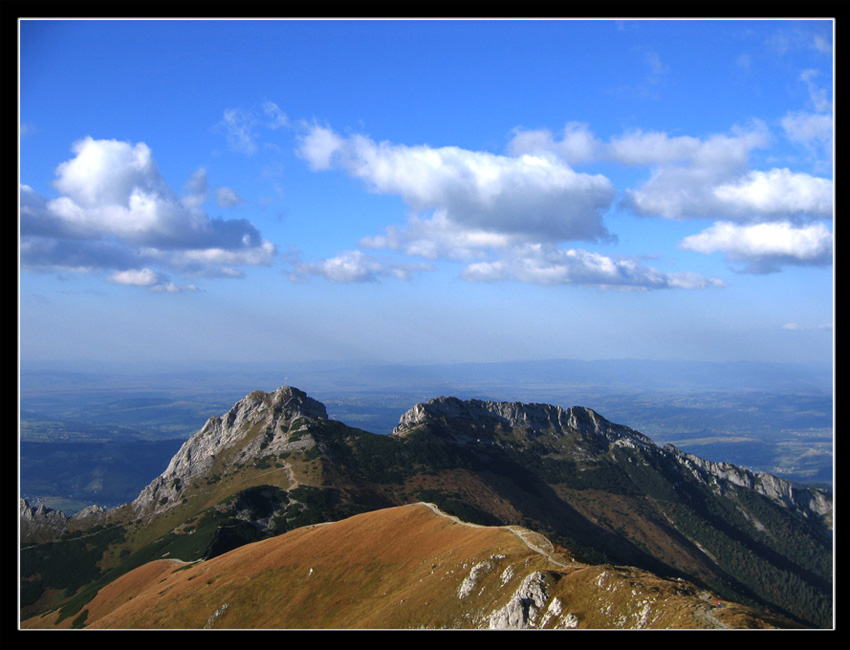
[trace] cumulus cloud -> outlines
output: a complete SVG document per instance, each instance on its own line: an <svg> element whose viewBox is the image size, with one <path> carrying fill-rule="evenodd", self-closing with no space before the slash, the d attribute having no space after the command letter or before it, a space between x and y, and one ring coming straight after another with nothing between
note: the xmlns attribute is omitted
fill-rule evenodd
<svg viewBox="0 0 850 650"><path fill-rule="evenodd" d="M263 239L258 230L247 220L227 220L209 217L201 210L208 186L205 169L197 170L185 185L186 196L178 196L159 173L150 150L145 144L87 138L73 144L74 157L58 166L54 186L60 195L49 201L24 184L20 189L21 262L25 269L59 268L89 271L99 269L111 272L110 281L139 286L165 286L158 282L150 282L153 263L178 271L211 276L238 275L240 266L270 263L275 253L274 246Z"/></svg>
<svg viewBox="0 0 850 650"><path fill-rule="evenodd" d="M574 164L603 161L632 166L644 166L652 169L650 177L641 186L624 190L622 205L638 215L676 219L707 218L748 222L763 220L786 220L792 218L832 218L832 180L777 167L764 171L747 169L752 150L766 147L770 140L766 126L758 121L746 127L734 128L729 134L713 134L703 138L688 136L671 136L663 132L634 131L603 141L595 137L584 124L569 123L560 138L547 131L516 131L508 148L514 153L529 155L549 153ZM807 114L791 114L782 122L789 137L801 142L831 142L832 118Z"/></svg>
<svg viewBox="0 0 850 650"><path fill-rule="evenodd" d="M130 269L123 271L115 271L107 276L107 281L117 284L145 287L155 291L159 291L171 293L178 293L186 291L199 291L198 287L193 284L179 286L172 281L165 275L148 268L143 268L139 269Z"/></svg>
<svg viewBox="0 0 850 650"><path fill-rule="evenodd" d="M725 222L719 222L698 234L687 237L681 243L682 248L702 253L722 252L730 262L743 264L742 271L750 273L764 273L775 272L788 265L803 265L824 266L832 263L833 237L827 226L819 222L799 227L789 222L774 222L744 225Z"/></svg>
<svg viewBox="0 0 850 650"><path fill-rule="evenodd" d="M413 272L431 270L430 265L420 264L400 264L381 261L358 250L344 252L337 256L313 263L302 262L296 258L293 264L296 278L307 275L314 275L323 277L331 282L342 283L354 283L379 282L380 277L387 277L404 280L409 280Z"/></svg>
<svg viewBox="0 0 850 650"><path fill-rule="evenodd" d="M626 190L622 204L636 214L644 216L656 216L673 219L701 219L706 218L742 222L755 222L768 220L809 219L831 219L833 212L833 184L831 179L818 177L804 172L793 172L786 168L775 168L764 171L754 170L731 174L710 166L695 165L691 166L667 166L657 169L646 183L639 188Z"/></svg>
<svg viewBox="0 0 850 650"><path fill-rule="evenodd" d="M702 288L723 285L718 281L693 274L665 274L630 258L614 259L579 249L561 250L560 243L577 240L594 241L613 240L602 219L615 197L614 187L605 176L576 172L570 163L587 162L608 154L583 123L570 123L557 143L548 132L517 131L507 156L452 147L407 146L374 141L362 134L343 137L325 126L309 125L301 135L299 153L314 170L339 169L360 180L373 192L399 195L411 209L406 225L388 227L384 234L365 237L358 244L365 249L394 251L431 260L446 259L467 263L460 277L470 281L506 280L542 284L583 284L637 288ZM300 270L340 281L359 281L375 278L376 269L368 265L372 258L358 253L349 253Z"/></svg>
<svg viewBox="0 0 850 650"><path fill-rule="evenodd" d="M115 271L108 276L109 281L119 284L125 284L137 286L144 286L148 287L162 282L163 276L149 268L143 268L139 269L130 269L123 271Z"/></svg>
<svg viewBox="0 0 850 650"><path fill-rule="evenodd" d="M569 165L575 166L590 163L605 157L605 146L603 142L597 139L590 129L588 124L581 122L568 122L558 138L547 129L530 130L518 128L514 130L512 138L508 144L508 150L513 156L530 155L539 155L543 153L553 153Z"/></svg>
<svg viewBox="0 0 850 650"><path fill-rule="evenodd" d="M712 192L719 205L720 214L739 215L749 220L754 216L761 218L778 219L801 216L831 220L833 211L833 185L831 180L812 176L804 173L796 173L786 169L773 169L766 172L760 171L752 171L734 181L718 185Z"/></svg>
<svg viewBox="0 0 850 650"><path fill-rule="evenodd" d="M473 263L467 266L462 275L466 279L472 281L491 281L506 280L546 285L567 284L593 285L604 288L637 289L683 288L692 289L725 286L722 281L705 277L695 273L665 273L647 266L632 258L614 258L597 253L579 249L562 250L551 246L535 244L515 248L499 260Z"/></svg>
<svg viewBox="0 0 850 650"><path fill-rule="evenodd" d="M449 259L467 264L461 276L470 281L509 280L542 284L580 283L602 286L704 288L724 285L721 281L696 274L660 272L633 258L611 258L577 248L561 249L563 242L615 240L602 220L617 194L606 176L579 172L574 168L596 162L649 169L649 179L623 191L618 205L637 215L673 219L712 219L716 226L686 239L680 247L699 253L721 252L748 272L770 272L791 264L825 265L831 258L831 236L825 226L812 223L833 218L833 180L785 168L751 169L752 152L769 146L772 136L763 121L754 122L702 137L635 130L605 140L597 138L586 123L569 121L560 133L543 130L515 129L504 156L454 147L408 146L376 141L361 134L343 136L326 127L314 124L303 127L297 151L313 170L340 170L362 181L371 192L399 195L411 210L405 224L388 226L384 233L365 237L358 244L364 249L393 251L430 260ZM831 124L789 115L784 124L788 136L811 141L831 133ZM812 250L805 249L807 237L814 240ZM366 277L353 273L337 277Z"/></svg>
<svg viewBox="0 0 850 650"><path fill-rule="evenodd" d="M831 180L785 169L774 169L767 171L751 171L720 182L710 171L700 168L670 168L657 172L641 189L625 191L624 205L640 215L679 219L709 218L745 222L764 220L786 220L790 218L831 218L833 209L833 192Z"/></svg>
<svg viewBox="0 0 850 650"><path fill-rule="evenodd" d="M757 121L746 127L736 127L727 134L711 134L703 138L691 136L671 136L664 132L647 132L637 130L612 138L608 146L608 159L624 164L650 166L681 165L703 169L718 175L733 173L745 167L752 150L767 146L769 135L767 128L762 122Z"/></svg>
<svg viewBox="0 0 850 650"><path fill-rule="evenodd" d="M369 249L385 249L399 251L411 256L423 257L431 260L444 259L463 261L486 257L490 251L504 249L521 243L522 239L515 236L482 228L469 228L455 223L447 218L445 211L439 211L427 218L420 218L413 214L404 228L391 226L386 229L386 234L366 237L359 242L360 246Z"/></svg>
<svg viewBox="0 0 850 650"><path fill-rule="evenodd" d="M610 236L602 222L602 216L612 203L615 191L609 180L603 176L578 173L555 157L526 155L511 157L450 147L407 146L375 141L360 134L344 138L324 127L313 125L301 136L299 152L314 169L339 168L364 182L372 192L399 195L414 212L438 214L449 223L464 229L484 230L508 236L563 240L601 240Z"/></svg>
<svg viewBox="0 0 850 650"><path fill-rule="evenodd" d="M605 141L596 137L586 123L569 122L558 135L544 129L534 130L516 129L507 147L513 155L553 153L572 166L601 161L633 166L651 166L660 167L665 165L690 166L706 169L717 175L729 174L744 168L753 149L766 147L769 140L769 131L764 123L756 121L745 127L736 127L727 134L712 134L704 138L689 136L672 136L662 131L633 130Z"/></svg>

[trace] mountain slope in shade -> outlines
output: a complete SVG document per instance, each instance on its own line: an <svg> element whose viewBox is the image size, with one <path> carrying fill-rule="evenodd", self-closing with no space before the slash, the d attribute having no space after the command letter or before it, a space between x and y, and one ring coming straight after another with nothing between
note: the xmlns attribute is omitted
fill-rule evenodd
<svg viewBox="0 0 850 650"><path fill-rule="evenodd" d="M369 512L330 524L310 526L239 548L205 562L190 564L161 559L141 566L101 589L75 620L66 619L60 627L110 628L317 629L480 628L614 629L666 628L767 628L792 626L786 621L764 615L682 581L664 580L635 568L583 564L539 534L519 527L484 527L465 523L441 513L430 504L417 504ZM23 627L52 627L56 614L26 620Z"/></svg>

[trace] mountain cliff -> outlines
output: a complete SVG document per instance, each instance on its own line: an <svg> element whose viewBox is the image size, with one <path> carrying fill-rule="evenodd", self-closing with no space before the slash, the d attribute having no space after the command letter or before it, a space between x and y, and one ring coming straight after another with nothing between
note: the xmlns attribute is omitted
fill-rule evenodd
<svg viewBox="0 0 850 650"><path fill-rule="evenodd" d="M588 408L439 398L411 407L390 436L372 434L329 419L323 405L296 388L284 387L270 393L254 391L221 417L211 419L183 445L162 474L151 482L135 501L101 515L96 533L105 546L92 555L96 566L71 584L50 585L46 543L30 545L22 551L22 576L32 596L23 602L26 613L36 613L56 589L79 590L64 611L76 612L106 581L157 558L210 559L237 548L311 524L340 520L365 512L427 500L465 521L484 525L521 526L539 532L566 549L577 562L629 566L672 580L684 579L729 599L793 620L800 626L828 626L831 619L831 498L828 493L729 465L702 460L670 446L660 447L634 429L612 423ZM84 556L78 535L91 540L91 523L68 519L61 537L52 541Z"/></svg>

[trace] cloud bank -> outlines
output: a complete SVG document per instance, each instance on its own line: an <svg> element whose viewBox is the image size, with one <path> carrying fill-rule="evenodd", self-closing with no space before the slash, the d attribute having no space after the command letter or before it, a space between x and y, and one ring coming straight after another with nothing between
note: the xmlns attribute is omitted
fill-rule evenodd
<svg viewBox="0 0 850 650"><path fill-rule="evenodd" d="M571 127L560 147L550 147L544 133L521 133L510 156L448 147L409 146L377 141L360 134L343 137L324 125L305 125L299 139L298 153L314 171L339 170L363 182L370 192L400 196L410 210L405 226L389 226L384 234L363 237L360 247L373 250L389 250L431 260L446 259L467 263L460 277L472 281L507 280L551 285L575 283L611 287L642 288L699 288L722 285L719 281L695 275L666 274L626 258L618 260L577 248L560 249L563 242L609 242L615 239L604 224L604 216L613 205L617 194L612 182L603 175L574 171L572 162L593 160L598 145L585 129ZM300 273L325 275L340 258L297 268ZM372 278L377 269L370 274L339 274L337 280L346 277L353 281Z"/></svg>
<svg viewBox="0 0 850 650"><path fill-rule="evenodd" d="M833 180L781 167L759 170L749 168L751 152L768 146L771 135L762 122L755 122L745 128L737 127L727 134L715 134L702 138L637 131L603 141L595 137L586 124L569 122L559 137L546 130L517 130L508 148L514 153L528 155L538 152L549 152L573 164L603 162L629 166L645 166L651 169L650 177L639 186L625 189L619 202L621 207L638 216L680 220L713 220L711 227L682 241L680 248L706 254L721 252L741 272L756 273L775 272L788 265L825 266L832 261L832 234L823 222L833 219L834 189ZM786 114L781 123L786 137L811 151L832 145L832 117L800 111ZM813 93L813 102L822 107L821 95Z"/></svg>

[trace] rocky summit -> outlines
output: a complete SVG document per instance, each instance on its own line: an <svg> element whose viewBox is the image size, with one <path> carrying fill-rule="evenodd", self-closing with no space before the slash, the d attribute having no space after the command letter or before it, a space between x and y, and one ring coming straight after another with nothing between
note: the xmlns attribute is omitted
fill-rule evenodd
<svg viewBox="0 0 850 650"><path fill-rule="evenodd" d="M419 427L428 426L458 435L460 441L471 441L470 432L476 432L475 440L480 442L483 435L485 440L497 443L511 431L521 430L525 439L534 440L547 433L560 437L578 435L587 438L601 438L612 442L625 439L638 444L651 444L650 439L627 427L611 423L592 410L584 407L563 408L547 404L469 400L464 401L449 397L441 397L413 407L402 416L392 435L403 436Z"/></svg>
<svg viewBox="0 0 850 650"><path fill-rule="evenodd" d="M629 567L667 581L681 580L794 627L828 627L832 619L832 501L829 493L728 464L704 460L670 446L658 447L646 436L584 407L439 398L415 405L401 417L391 436L372 434L330 419L324 406L296 388L282 387L270 393L253 391L222 416L212 418L182 446L163 473L146 486L135 501L115 509L66 519L22 507L22 540L22 616L38 614L62 601L59 620L75 619L98 591L120 576L161 558L208 562L230 551L320 523L348 520L360 514L424 501L459 520L481 526L519 526L552 541L569 561L588 566ZM540 586L530 576L528 584L517 583L517 598L534 601ZM513 625L513 614L494 608L492 620ZM62 560L76 562L73 576L61 571Z"/></svg>
<svg viewBox="0 0 850 650"><path fill-rule="evenodd" d="M182 487L198 477L209 474L216 464L225 473L243 458L255 459L271 455L281 455L313 447L316 443L309 434L302 436L297 434L307 432L310 421L327 419L327 412L324 405L295 388L284 386L271 393L253 392L237 403L223 416L210 418L201 430L190 438L175 455L164 472L143 490L132 506L141 515L158 512L174 505L182 491ZM233 448L239 448L239 457L231 456L228 463L222 460L222 454Z"/></svg>

